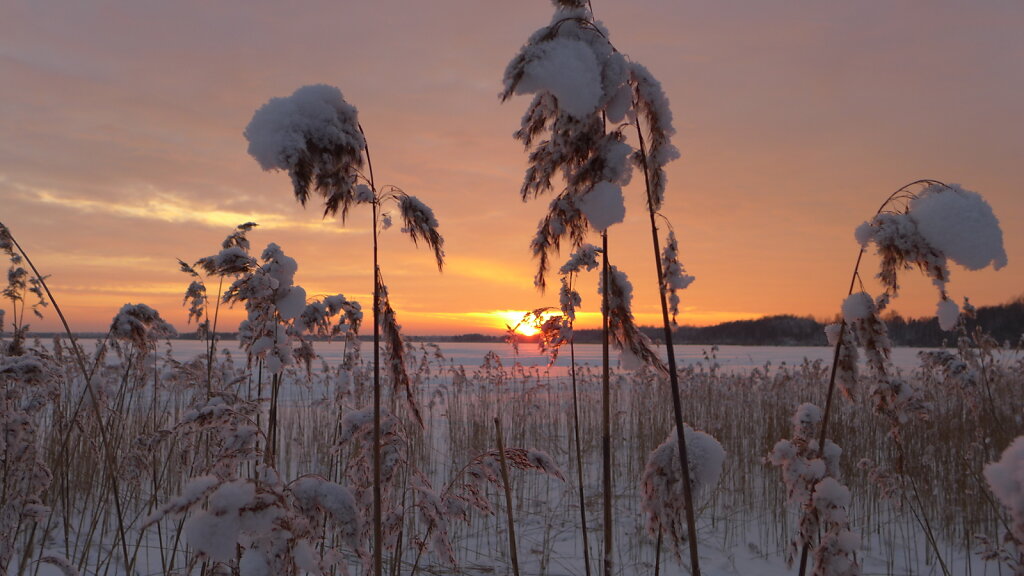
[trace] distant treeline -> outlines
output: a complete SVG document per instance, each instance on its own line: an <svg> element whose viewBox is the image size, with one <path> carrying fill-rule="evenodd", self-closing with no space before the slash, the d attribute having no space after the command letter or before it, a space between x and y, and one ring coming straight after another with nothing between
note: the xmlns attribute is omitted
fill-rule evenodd
<svg viewBox="0 0 1024 576"><path fill-rule="evenodd" d="M681 326L673 332L673 341L677 344L718 345L827 346L824 330L825 324L813 318L788 315L777 315L754 320L734 321L706 327ZM972 331L978 326L1001 344L1017 345L1024 337L1024 296L1010 303L996 306L979 307L976 311L976 318L967 320L968 329ZM916 347L935 347L955 345L955 333L942 331L935 317L907 319L894 312L884 316L891 340L895 346ZM582 343L600 343L601 330L577 330L576 341ZM657 343L664 340L663 328L645 327L640 329Z"/></svg>
<svg viewBox="0 0 1024 576"><path fill-rule="evenodd" d="M813 318L790 315L778 315L752 320L734 321L706 327L680 326L673 331L673 341L677 344L709 345L782 346L827 346L824 330L825 324ZM1001 344L1018 345L1024 338L1024 295L1013 302L1004 305L980 307L976 310L976 318L968 320L968 329L973 331L978 326ZM941 331L935 317L907 319L895 313L884 316L893 345L911 347L936 347L954 345L955 333ZM505 336L473 333L453 336L408 336L407 341L424 342L501 343ZM601 331L597 329L582 329L575 332L576 343L601 343ZM658 327L641 327L642 331L655 342L664 342L663 329ZM237 339L235 333L221 333L218 337L224 340ZM195 331L180 334L179 339L196 339ZM104 334L78 334L82 337L104 338ZM522 343L536 342L536 337L520 337ZM45 338L54 334L37 333L32 336ZM370 335L360 335L361 340L373 340Z"/></svg>

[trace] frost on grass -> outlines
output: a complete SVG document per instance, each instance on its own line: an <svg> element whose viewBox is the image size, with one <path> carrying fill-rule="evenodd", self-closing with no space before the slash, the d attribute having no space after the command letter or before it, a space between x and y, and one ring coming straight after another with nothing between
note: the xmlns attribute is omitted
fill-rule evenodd
<svg viewBox="0 0 1024 576"><path fill-rule="evenodd" d="M679 455L678 433L673 429L662 444L649 454L641 482L641 508L647 515L647 529L653 535L660 532L667 536L678 555L681 544L687 540L685 517L686 507ZM692 492L696 496L706 492L719 482L725 458L725 451L716 439L703 431L696 431L686 424L684 431Z"/></svg>

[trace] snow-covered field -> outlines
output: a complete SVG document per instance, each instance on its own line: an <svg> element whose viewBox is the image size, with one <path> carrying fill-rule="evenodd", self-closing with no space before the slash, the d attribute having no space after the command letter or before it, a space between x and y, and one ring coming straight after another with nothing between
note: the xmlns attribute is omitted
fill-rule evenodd
<svg viewBox="0 0 1024 576"><path fill-rule="evenodd" d="M4 471L25 476L5 483L5 494L23 494L36 503L5 536L12 549L9 574L53 573L123 574L126 550L137 574L194 573L213 568L211 556L237 568L258 539L279 537L301 567L331 564L361 572L358 553L367 551L368 457L365 450L371 375L364 364L346 365L328 355L308 374L290 368L282 385L276 469L279 479L268 478L264 465L271 379L260 382L259 370L219 353L208 401L206 369L195 343L178 341L152 355L122 344L120 354L110 353L93 378L114 452L104 453L82 384L67 350L38 352L49 363L24 398L46 403L32 417L35 456L53 477L48 489L32 492L32 467L6 459ZM500 416L506 449L523 448L523 461L512 465L510 484L521 574L585 574L572 412L572 387L567 371L529 365L534 350L520 348L520 365L502 345L413 345L406 356L424 425L416 425L402 394L386 394L385 440L386 452L385 526L390 528L385 561L402 573L511 574L504 494L496 472L494 419ZM865 574L942 574L939 557L951 574L1009 574L1009 566L983 559L982 536L998 544L1008 517L993 501L981 473L1024 428L1020 357L1006 354L969 367L984 371L984 388L968 389L956 375L918 368L910 379L925 390L931 418L909 423L901 432L905 455L895 454L887 423L872 412L869 397L841 401L829 436L843 448L840 477L851 490L850 527L861 540L857 555ZM804 349L721 348L716 359L693 358L682 370L686 422L716 437L727 453L719 482L699 493L698 536L705 575L792 574L785 561L797 517L779 470L764 460L778 440L792 437L790 418L799 403L822 403L830 366L819 358L795 359ZM671 413L665 382L650 372L614 372L612 376L615 574L687 573L667 541L658 556L641 504L639 483L648 457L670 434ZM599 570L602 552L600 421L600 370L593 367L593 347L579 346L578 381L584 492L592 570ZM342 487L352 500L308 500L304 509L298 486L311 483ZM116 502L105 472L109 465L119 479ZM458 568L444 561L449 548ZM322 546L342 554L333 560ZM929 530L939 549L929 546Z"/></svg>
<svg viewBox="0 0 1024 576"><path fill-rule="evenodd" d="M676 360L681 367L692 367L696 370L712 370L740 373L768 366L773 369L786 365L790 367L798 366L806 360L812 361L831 362L835 350L828 346L795 346L675 345ZM505 365L520 364L527 367L547 368L551 375L566 376L571 361L566 350L551 363L550 357L528 343L521 344L517 353L508 343L461 343L441 342L428 344L431 348L435 347L452 366L461 366L469 371L478 367L488 352L497 354ZM178 361L186 361L202 354L206 342L198 340L175 340L167 344L169 354ZM316 341L313 345L319 358L333 369L343 362L345 344L338 341ZM918 353L931 349L902 347L892 349L892 361L895 367L908 371L912 370L920 364ZM577 365L601 366L601 346L597 344L576 344L575 351ZM237 355L242 354L237 341L224 341L220 348ZM94 350L99 342L90 338L80 341L87 350ZM1012 361L1016 353L1008 350L1005 361ZM657 349L664 359L666 352L660 345Z"/></svg>

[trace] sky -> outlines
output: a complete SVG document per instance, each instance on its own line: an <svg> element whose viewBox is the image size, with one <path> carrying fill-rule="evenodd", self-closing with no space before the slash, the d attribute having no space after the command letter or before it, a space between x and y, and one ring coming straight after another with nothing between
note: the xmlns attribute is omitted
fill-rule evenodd
<svg viewBox="0 0 1024 576"><path fill-rule="evenodd" d="M556 291L541 294L533 286L534 263L527 248L548 199L523 202L518 195L527 155L512 137L530 97L499 101L503 69L532 32L548 23L554 8L547 0L414 2L124 1L0 0L0 222L6 224L43 274L75 331L104 331L122 304L145 302L183 331L190 331L181 299L189 281L176 264L213 254L235 225L252 220L261 226L249 234L256 252L273 241L300 264L295 280L312 296L338 293L368 303L372 285L369 210L358 206L345 223L296 202L286 173L264 172L248 154L242 131L260 105L310 83L334 84L357 109L367 135L378 183L395 185L433 207L446 241L447 267L439 275L430 254L393 229L382 236L381 266L400 320L408 334L499 333L513 312L558 305ZM985 196L1002 224L1009 265L1001 270L966 271L953 264L950 296L980 305L1003 304L1024 294L1024 192L1024 34L1024 4L1016 0L928 1L594 0L593 8L619 50L652 70L671 101L681 158L669 166L665 213L676 231L683 263L696 280L682 295L681 323L700 325L779 314L833 318L846 294L859 248L852 233L895 189L922 177L958 183ZM659 321L654 263L642 189L628 188L626 221L609 231L610 258L629 275L635 287L634 312L643 325ZM908 317L935 314L936 292L924 276L909 270L893 308ZM582 277L583 327L599 325L596 272ZM56 315L46 310L33 330L58 330ZM861 272L870 291L878 260L869 256ZM233 329L243 314L235 309L223 317L222 329Z"/></svg>

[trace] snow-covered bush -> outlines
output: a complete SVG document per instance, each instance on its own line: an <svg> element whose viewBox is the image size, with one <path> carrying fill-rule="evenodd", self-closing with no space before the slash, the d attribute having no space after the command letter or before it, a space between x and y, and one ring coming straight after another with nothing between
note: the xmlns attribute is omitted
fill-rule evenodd
<svg viewBox="0 0 1024 576"><path fill-rule="evenodd" d="M686 501L680 471L678 438L674 428L662 443L648 455L641 481L641 507L647 516L646 521L648 532L655 536L660 533L667 536L678 556L682 545L690 536L686 531L685 516ZM691 487L695 495L705 494L717 484L721 475L726 454L720 443L708 433L693 429L687 424L685 430Z"/></svg>
<svg viewBox="0 0 1024 576"><path fill-rule="evenodd" d="M263 467L256 479L240 479L225 481L215 476L201 476L193 478L178 497L174 498L146 520L147 525L158 521L165 516L189 513L184 525L185 539L200 558L233 566L241 576L295 575L303 573L319 574L336 567L345 573L347 569L341 549L330 544L331 540L341 542L361 557L366 557L357 537L361 530L362 521L353 496L347 488L317 476L304 476L286 485L274 469ZM328 540L326 526L336 538Z"/></svg>
<svg viewBox="0 0 1024 576"><path fill-rule="evenodd" d="M1012 535L1018 546L1024 545L1024 435L1015 439L1003 452L999 460L985 466L984 476L992 492L1010 514L1012 521L1011 525ZM1020 551L1024 555L1024 548Z"/></svg>
<svg viewBox="0 0 1024 576"><path fill-rule="evenodd" d="M156 310L145 304L125 304L113 319L110 329L111 336L115 338L129 341L140 350L147 351L154 348L156 339L175 337L177 333L173 326L165 321Z"/></svg>
<svg viewBox="0 0 1024 576"><path fill-rule="evenodd" d="M824 576L854 576L860 573L860 567L855 555L860 539L850 531L847 513L850 503L850 492L839 480L839 461L842 451L840 447L826 439L824 449L819 449L819 441L816 436L823 417L823 411L813 404L804 403L797 408L792 418L792 438L777 441L766 460L780 469L790 504L799 508L799 527L790 544L786 561L792 563L802 550L813 546L814 574Z"/></svg>
<svg viewBox="0 0 1024 576"><path fill-rule="evenodd" d="M44 503L44 496L52 482L51 469L46 465L43 440L40 429L40 416L59 395L52 370L52 359L40 356L34 350L18 355L8 355L0 351L0 460L3 472L3 485L0 489L0 573L8 574L12 561L22 552L17 543L31 522L45 519L51 512Z"/></svg>
<svg viewBox="0 0 1024 576"><path fill-rule="evenodd" d="M30 310L35 317L42 318L41 309L49 305L49 301L43 295L42 284L38 278L23 267L23 259L9 230L4 224L0 222L0 251L6 255L10 263L7 275L7 283L0 295L11 303L11 342L5 345L0 342L0 347L5 347L7 353L13 356L24 354L24 342L30 326L24 322L25 311ZM0 334L4 333L4 321L7 310L0 310Z"/></svg>

